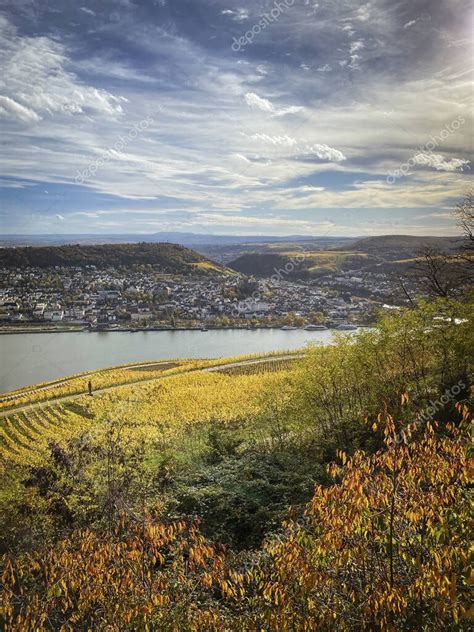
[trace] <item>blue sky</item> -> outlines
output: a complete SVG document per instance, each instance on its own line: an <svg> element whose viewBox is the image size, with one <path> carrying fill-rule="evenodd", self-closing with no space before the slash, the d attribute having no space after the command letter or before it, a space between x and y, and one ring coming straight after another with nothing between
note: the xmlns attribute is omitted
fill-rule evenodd
<svg viewBox="0 0 474 632"><path fill-rule="evenodd" d="M2 230L6 233L150 233L163 230L241 234L367 235L392 233L455 235L456 231L450 210L472 183L472 8L468 0L375 0L368 2L348 0L84 0L4 0L0 9L1 68L0 83L0 124L3 142L0 194Z"/></svg>

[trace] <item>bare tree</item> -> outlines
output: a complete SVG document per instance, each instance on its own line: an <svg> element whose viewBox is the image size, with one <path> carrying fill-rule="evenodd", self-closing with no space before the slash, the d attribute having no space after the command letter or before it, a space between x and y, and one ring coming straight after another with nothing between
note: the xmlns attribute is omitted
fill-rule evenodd
<svg viewBox="0 0 474 632"><path fill-rule="evenodd" d="M474 189L472 189L466 193L462 201L457 204L455 210L455 214L458 226L461 230L465 239L461 247L463 259L472 265L474 262Z"/></svg>
<svg viewBox="0 0 474 632"><path fill-rule="evenodd" d="M414 270L421 285L427 290L428 294L444 298L451 297L458 287L461 280L459 276L457 268L452 256L436 248L430 247L426 247L423 251L420 259L413 267Z"/></svg>
<svg viewBox="0 0 474 632"><path fill-rule="evenodd" d="M420 284L425 288L429 295L446 298L458 294L467 283L472 282L472 266L474 259L474 189L471 189L455 207L454 212L458 227L462 230L463 238L462 243L457 251L443 251L439 248L425 247L419 259L412 269L415 273Z"/></svg>

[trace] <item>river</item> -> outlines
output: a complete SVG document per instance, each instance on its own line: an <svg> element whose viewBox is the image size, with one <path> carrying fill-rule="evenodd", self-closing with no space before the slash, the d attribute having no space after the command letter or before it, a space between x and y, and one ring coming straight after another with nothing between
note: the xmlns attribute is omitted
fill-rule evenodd
<svg viewBox="0 0 474 632"><path fill-rule="evenodd" d="M0 352L3 367L0 371L0 391L5 392L18 388L56 379L73 374L134 362L175 358L214 358L261 352L292 350L302 347L309 343L329 344L333 338L333 331L318 331L266 329L248 330L235 330L183 331L96 332L26 334L8 334L0 336Z"/></svg>

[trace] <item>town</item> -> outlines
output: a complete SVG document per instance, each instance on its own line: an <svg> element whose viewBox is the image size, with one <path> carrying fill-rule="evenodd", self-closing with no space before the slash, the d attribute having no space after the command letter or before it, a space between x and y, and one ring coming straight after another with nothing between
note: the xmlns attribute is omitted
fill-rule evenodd
<svg viewBox="0 0 474 632"><path fill-rule="evenodd" d="M238 327L337 327L370 325L378 310L393 299L393 282L387 274L349 271L312 280L289 279L284 276L260 279L235 273L190 277L159 273L150 266L132 266L125 271L111 267L99 269L93 265L66 267L0 269L0 327L4 330L72 330L76 329L107 330Z"/></svg>

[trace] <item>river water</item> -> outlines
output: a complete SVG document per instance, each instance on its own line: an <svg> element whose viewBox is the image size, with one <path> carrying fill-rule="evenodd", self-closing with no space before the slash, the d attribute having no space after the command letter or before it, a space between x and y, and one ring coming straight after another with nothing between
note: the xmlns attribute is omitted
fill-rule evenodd
<svg viewBox="0 0 474 632"><path fill-rule="evenodd" d="M26 334L12 334L0 335L0 353L2 361L0 372L0 391L5 392L21 387L56 379L73 374L127 363L176 358L214 358L261 352L292 350L302 347L309 343L330 344L333 338L333 331L310 331L300 330L284 331L277 329L235 330L188 331L93 332Z"/></svg>

